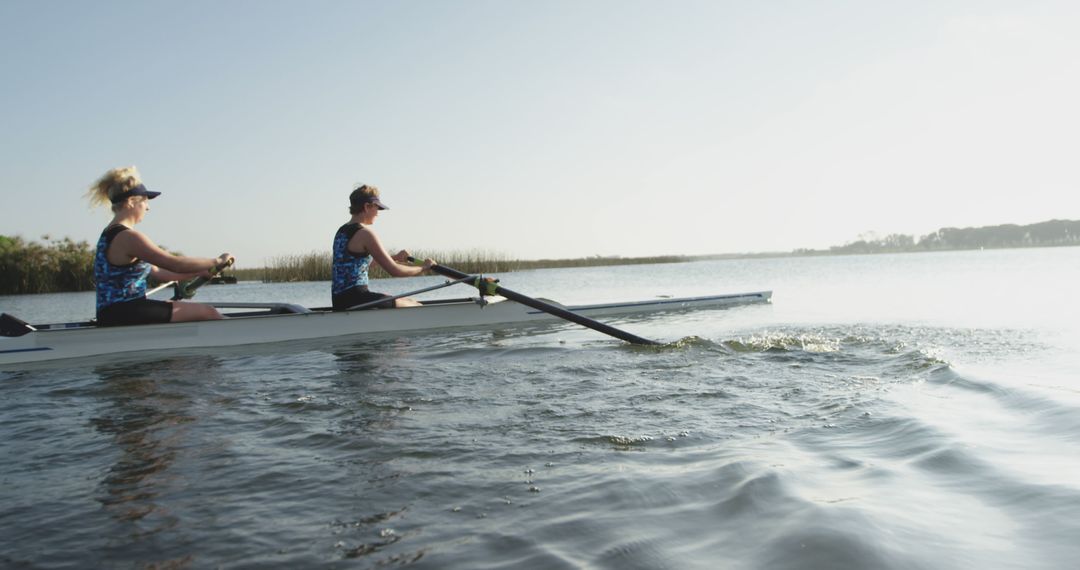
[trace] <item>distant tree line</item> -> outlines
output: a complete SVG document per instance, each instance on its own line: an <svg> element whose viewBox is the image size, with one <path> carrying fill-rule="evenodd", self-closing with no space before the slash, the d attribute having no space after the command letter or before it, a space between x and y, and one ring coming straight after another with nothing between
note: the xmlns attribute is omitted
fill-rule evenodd
<svg viewBox="0 0 1080 570"><path fill-rule="evenodd" d="M1052 220L1028 225L1009 224L968 228L942 228L917 240L911 235L891 234L881 238L865 238L840 246L830 247L828 251L803 249L793 252L797 254L857 254L1001 248L1064 246L1080 245L1080 220Z"/></svg>
<svg viewBox="0 0 1080 570"><path fill-rule="evenodd" d="M93 274L93 253L89 244L84 241L76 242L68 238L55 240L43 235L44 244L26 241L19 237L0 236L0 294L31 293L45 293L94 289Z"/></svg>
<svg viewBox="0 0 1080 570"><path fill-rule="evenodd" d="M75 242L68 238L57 240L43 235L43 243L28 241L19 236L12 237L0 236L0 295L85 291L94 290L93 267L94 250L86 241ZM468 273L492 274L540 268L599 266L688 261L694 258L683 256L667 256L628 258L616 256L596 256L574 259L517 260L498 252L482 250L467 251L418 251L413 253L417 258L432 257L442 263ZM329 252L313 252L308 254L277 256L266 267L250 268L234 268L228 272L239 279L269 282L330 281L332 260ZM372 265L369 277L376 279L390 277L380 266Z"/></svg>
<svg viewBox="0 0 1080 570"><path fill-rule="evenodd" d="M1065 246L1080 245L1080 221L1052 220L1024 226L1012 224L971 228L944 228L918 239L907 235L893 234L880 238L862 238L854 242L824 250L799 249L791 253L798 255L860 254L990 248ZM93 248L87 241L76 242L68 238L54 239L44 235L41 243L0 235L0 294L44 293L93 290ZM430 257L468 273L501 273L528 269L681 262L698 260L786 256L792 254L776 253L637 257L599 256L565 259L517 260L497 252L482 251L416 252L417 257ZM233 274L241 279L275 282L329 280L331 260L328 252L314 252L310 254L275 258L266 268L234 269ZM381 269L373 266L371 278L387 277Z"/></svg>
<svg viewBox="0 0 1080 570"><path fill-rule="evenodd" d="M87 291L95 288L93 269L95 250L87 241L75 241L67 237L56 239L48 235L42 236L42 242L28 241L19 236L12 237L0 235L0 295ZM164 246L160 246L167 251L173 251Z"/></svg>

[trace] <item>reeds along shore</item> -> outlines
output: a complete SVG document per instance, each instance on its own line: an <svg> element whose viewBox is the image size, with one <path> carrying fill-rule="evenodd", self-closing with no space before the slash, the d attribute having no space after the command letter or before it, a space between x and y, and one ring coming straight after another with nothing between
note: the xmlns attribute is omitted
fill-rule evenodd
<svg viewBox="0 0 1080 570"><path fill-rule="evenodd" d="M502 253L489 251L451 251L447 252L417 251L412 253L416 259L432 258L441 264L471 274L496 274L523 270L547 268L682 262L694 259L686 256L663 256L632 258L595 256L586 258L570 259L516 260ZM331 279L331 254L322 252L313 252L308 254L275 257L265 268L237 269L231 272L237 279L270 282L327 281ZM372 264L368 275L373 279L390 278L388 274L376 264Z"/></svg>
<svg viewBox="0 0 1080 570"><path fill-rule="evenodd" d="M43 237L44 244L26 241L19 237L0 236L0 294L33 294L72 291L92 290L95 286L93 279L93 250L87 241L76 242L67 237L56 241L48 236Z"/></svg>
<svg viewBox="0 0 1080 570"><path fill-rule="evenodd" d="M1023 226L1011 224L973 228L943 228L917 241L911 236L895 234L882 239L859 241L825 250L798 249L792 252L640 257L597 256L568 259L515 260L502 253L486 251L413 252L416 258L432 257L444 265L469 273L495 274L530 269L664 263L718 259L783 257L788 256L918 252L1023 247L1065 247L1080 246L1080 220L1052 220ZM67 237L57 240L43 235L43 244L0 235L0 295L93 290L93 247L85 241L76 242ZM272 259L268 267L249 269L234 269L228 272L239 279L270 282L327 281L331 280L331 256L329 252L314 252L303 255L282 256ZM369 275L375 279L389 277L382 269L373 265Z"/></svg>
<svg viewBox="0 0 1080 570"><path fill-rule="evenodd" d="M43 243L29 242L19 237L0 236L0 295L85 291L93 290L93 248L88 242L75 242L68 238L54 240L45 235ZM430 257L442 264L467 273L491 275L529 269L678 262L697 258L682 256L669 256L630 258L598 256L572 259L515 260L500 252L478 250L472 251L429 251L417 250L412 254L419 259ZM234 268L226 272L241 280L273 282L326 281L331 279L332 258L329 252L314 252L306 254L274 257L265 268ZM368 273L372 279L388 278L389 274L373 263Z"/></svg>
<svg viewBox="0 0 1080 570"><path fill-rule="evenodd" d="M312 252L307 254L280 256L271 259L269 264L265 268L238 269L230 272L242 280L253 280L267 282L323 281L331 280L332 255L328 252ZM412 251L413 256L419 259L430 257L441 263L468 273L488 273L512 271L512 265L519 262L512 261L502 254L484 251L462 252L454 251L446 252ZM374 262L369 269L369 276L373 279L390 278L389 274Z"/></svg>

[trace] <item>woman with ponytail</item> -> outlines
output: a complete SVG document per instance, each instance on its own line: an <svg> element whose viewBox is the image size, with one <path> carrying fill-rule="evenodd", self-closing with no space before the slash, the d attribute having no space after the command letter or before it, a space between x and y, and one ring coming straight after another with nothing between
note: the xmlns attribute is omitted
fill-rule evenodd
<svg viewBox="0 0 1080 570"><path fill-rule="evenodd" d="M133 228L149 213L149 200L157 197L161 192L150 191L143 185L134 166L109 170L86 193L92 206L110 205L114 217L98 240L94 268L97 291L97 321L99 326L129 325L222 319L222 315L211 305L186 301L159 301L146 298L147 277L152 277L160 282L185 280L201 276L209 277L209 269L224 265L234 258L226 252L215 258L201 258L173 255L160 248L145 235Z"/></svg>

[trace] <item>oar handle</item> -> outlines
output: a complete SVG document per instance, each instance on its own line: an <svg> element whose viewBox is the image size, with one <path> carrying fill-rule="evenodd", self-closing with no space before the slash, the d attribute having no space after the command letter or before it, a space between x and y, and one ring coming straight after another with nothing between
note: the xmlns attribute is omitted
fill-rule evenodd
<svg viewBox="0 0 1080 570"><path fill-rule="evenodd" d="M660 345L661 343L635 335L565 309L516 292L499 285L497 281L484 279L477 276L473 276L449 267L437 264L432 266L431 270L444 276L456 279L475 279L471 284L479 289L482 294L489 295L497 294L511 300L538 310L634 344L651 345ZM416 263L416 259L409 257L410 262Z"/></svg>
<svg viewBox="0 0 1080 570"><path fill-rule="evenodd" d="M234 258L230 258L225 262L217 265L209 270L210 277L201 276L187 282L175 282L174 287L174 295L171 300L191 299L198 288L210 281L214 277L229 267L234 264Z"/></svg>

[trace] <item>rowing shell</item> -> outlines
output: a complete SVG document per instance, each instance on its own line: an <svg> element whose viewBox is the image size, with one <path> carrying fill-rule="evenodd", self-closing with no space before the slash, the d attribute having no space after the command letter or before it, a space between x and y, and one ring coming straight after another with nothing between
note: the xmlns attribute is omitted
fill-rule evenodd
<svg viewBox="0 0 1080 570"><path fill-rule="evenodd" d="M496 297L485 299L461 299L428 301L418 307L340 312L282 303L210 303L230 318L212 321L109 327L98 327L90 323L70 323L26 326L21 331L6 327L0 339L0 366L15 364L140 351L229 346L293 341L353 335L369 335L451 328L505 327L517 324L557 319L551 315L515 302ZM543 301L588 317L603 317L669 311L707 309L771 301L771 291L749 293L572 306L564 306L549 300Z"/></svg>

